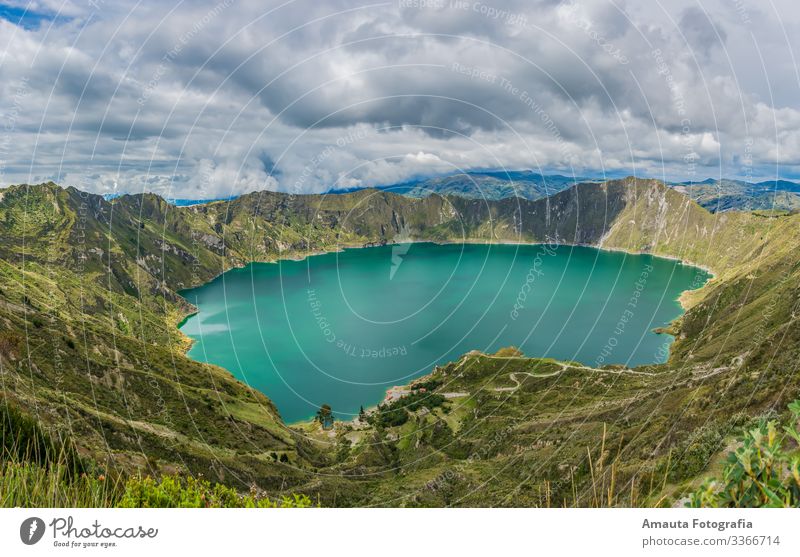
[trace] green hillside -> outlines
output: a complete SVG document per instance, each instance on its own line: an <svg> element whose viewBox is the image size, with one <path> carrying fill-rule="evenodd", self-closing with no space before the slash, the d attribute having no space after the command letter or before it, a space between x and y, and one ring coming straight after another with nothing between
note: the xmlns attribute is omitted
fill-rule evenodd
<svg viewBox="0 0 800 557"><path fill-rule="evenodd" d="M112 200L51 184L0 189L0 361L4 399L33 416L51 434L71 437L82 457L105 469L127 474L199 474L244 491L254 485L273 496L301 492L326 505L654 505L674 502L690 492L741 427L770 412L782 411L798 394L798 347L800 343L800 214L711 213L660 181L629 179L573 186L548 198L487 200L434 194L419 199L371 189L346 194L296 196L264 191L205 205L177 207L152 194L127 195ZM187 339L175 327L193 309L176 293L250 261L268 261L355 246L390 243L397 238L439 241L554 241L676 257L712 269L715 279L685 297L686 315L672 326L677 339L668 364L635 370L593 369L573 364L517 357L512 350L492 357L473 353L432 373L426 393L362 424L339 425L333 438L314 425L288 428L268 398L233 379L227 371L186 358Z"/></svg>

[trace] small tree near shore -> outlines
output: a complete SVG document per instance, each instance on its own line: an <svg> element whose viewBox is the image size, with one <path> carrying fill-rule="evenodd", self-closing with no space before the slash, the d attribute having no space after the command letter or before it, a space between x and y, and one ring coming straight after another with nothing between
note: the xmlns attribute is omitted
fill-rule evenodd
<svg viewBox="0 0 800 557"><path fill-rule="evenodd" d="M334 419L331 406L327 404L323 404L317 412L315 419L322 425L323 429L331 429L333 425Z"/></svg>

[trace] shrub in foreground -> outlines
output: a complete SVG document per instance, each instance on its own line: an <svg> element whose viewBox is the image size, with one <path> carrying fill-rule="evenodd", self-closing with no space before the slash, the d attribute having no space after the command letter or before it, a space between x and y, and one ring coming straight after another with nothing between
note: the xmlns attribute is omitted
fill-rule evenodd
<svg viewBox="0 0 800 557"><path fill-rule="evenodd" d="M688 506L693 507L800 507L800 455L797 450L800 443L800 433L797 426L800 421L800 400L789 405L790 415L789 423L780 432L778 422L774 420L763 421L756 427L745 432L738 448L729 454L720 478L709 480L691 496Z"/></svg>
<svg viewBox="0 0 800 557"><path fill-rule="evenodd" d="M305 495L286 496L276 500L254 492L244 495L232 488L221 484L212 484L208 481L200 478L189 477L182 479L176 476L165 476L158 480L149 477L141 478L131 478L126 482L124 491L117 506L140 508L144 507L155 508L177 507L184 508L222 508L235 507L258 508L306 508L312 506L311 500Z"/></svg>

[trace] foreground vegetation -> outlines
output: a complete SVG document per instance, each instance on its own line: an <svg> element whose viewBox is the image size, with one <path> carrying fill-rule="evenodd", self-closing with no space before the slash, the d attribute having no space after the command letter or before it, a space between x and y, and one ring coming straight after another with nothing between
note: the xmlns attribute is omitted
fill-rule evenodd
<svg viewBox="0 0 800 557"><path fill-rule="evenodd" d="M302 494L272 498L254 487L247 493L241 493L231 487L190 476L165 475L158 478L131 476L116 471L108 474L76 453L70 440L54 441L35 421L7 403L0 411L2 422L2 458L0 462L0 507L100 507L155 508L170 507L193 508L232 507L267 508L300 508L313 506L311 500Z"/></svg>
<svg viewBox="0 0 800 557"><path fill-rule="evenodd" d="M76 478L68 478L63 467L57 465L46 467L9 461L3 463L0 473L0 507L101 507L156 508L176 507L183 508L304 508L313 506L311 499L303 495L296 495L273 498L254 490L250 493L241 493L229 486L194 477L164 476L157 478L135 476L125 479L119 478L112 480L102 475L96 476L83 475Z"/></svg>
<svg viewBox="0 0 800 557"><path fill-rule="evenodd" d="M195 477L165 476L157 478L135 476L110 478L84 463L71 451L53 442L34 421L8 406L4 410L3 460L0 469L0 507L112 507L135 508L306 508L312 506L312 500L303 494L272 499L254 487L248 493L240 493L228 486ZM693 507L800 507L800 400L789 405L790 415L781 433L777 420L762 420L752 429L745 428L741 437L736 438L737 449L729 453L721 477L709 478L691 495L686 505ZM591 484L594 497L585 502L585 506L608 507L622 496L614 491L618 487L592 475ZM550 482L546 482L545 507L557 502ZM419 399L413 402L417 409L424 407ZM573 475L570 488L575 491L577 484ZM436 407L441 406L441 399L434 399ZM15 434L9 437L9 427L13 427Z"/></svg>
<svg viewBox="0 0 800 557"><path fill-rule="evenodd" d="M777 420L761 421L756 428L745 431L744 436L737 441L738 448L729 454L720 478L709 479L691 497L690 506L697 507L800 507L800 433L798 429L800 422L800 401L796 401L789 406L791 414L787 423L780 432Z"/></svg>

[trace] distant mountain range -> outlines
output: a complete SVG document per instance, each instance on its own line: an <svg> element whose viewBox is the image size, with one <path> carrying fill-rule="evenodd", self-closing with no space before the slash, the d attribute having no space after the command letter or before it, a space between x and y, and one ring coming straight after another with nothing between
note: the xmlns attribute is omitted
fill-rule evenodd
<svg viewBox="0 0 800 557"><path fill-rule="evenodd" d="M517 197L533 200L544 198L564 190L578 183L600 182L592 178L558 175L547 175L528 170L519 170L515 171L485 171L461 173L437 177L428 178L396 184L370 188L422 199L434 193L441 195L454 195L474 199L485 199L496 200ZM332 190L328 193L347 193L365 188L352 188L345 190Z"/></svg>
<svg viewBox="0 0 800 557"><path fill-rule="evenodd" d="M457 196L469 199L499 200L516 197L532 200L548 197L581 183L602 183L604 179L588 177L543 174L530 170L509 171L475 171L421 179L391 185L330 190L326 194L343 194L370 189L394 193L413 198L423 198L432 194ZM750 182L739 180L710 178L702 181L666 182L669 186L686 195L711 212L738 211L800 211L800 183L784 180ZM167 203L177 206L191 206L236 199L237 195L223 198L201 199L166 198ZM116 193L102 196L108 201L123 195Z"/></svg>
<svg viewBox="0 0 800 557"><path fill-rule="evenodd" d="M670 185L679 191L687 195L707 209L713 212L719 212L733 210L767 210L794 211L800 209L800 184L785 180L764 181L755 183L745 181L724 179L720 180L708 179L701 182L688 182Z"/></svg>
<svg viewBox="0 0 800 557"><path fill-rule="evenodd" d="M229 201L237 198L239 196L234 195L222 198L200 199L170 198L164 198L168 203L180 207L199 205L220 201ZM121 193L114 193L112 194L104 194L103 197L107 202L127 194Z"/></svg>
<svg viewBox="0 0 800 557"><path fill-rule="evenodd" d="M603 179L587 177L542 174L529 170L512 171L485 171L461 173L372 188L418 198L425 197L433 193L441 195L454 195L474 199L496 200L513 197L535 200L550 196L579 183L601 183ZM736 180L710 178L700 182L669 182L668 185L687 195L711 212L738 210L750 211L763 210L794 211L800 209L800 184L786 180L751 182ZM347 193L367 188L352 188L345 190L333 190L328 193Z"/></svg>

